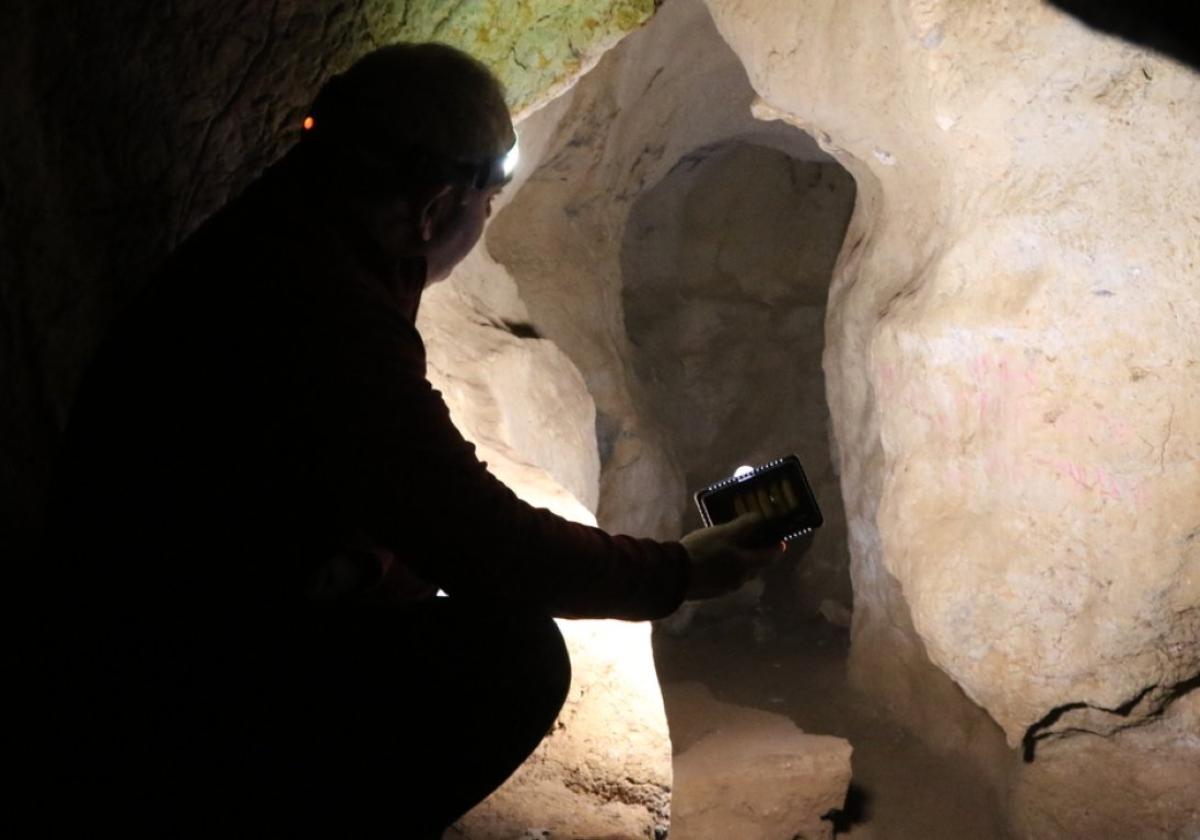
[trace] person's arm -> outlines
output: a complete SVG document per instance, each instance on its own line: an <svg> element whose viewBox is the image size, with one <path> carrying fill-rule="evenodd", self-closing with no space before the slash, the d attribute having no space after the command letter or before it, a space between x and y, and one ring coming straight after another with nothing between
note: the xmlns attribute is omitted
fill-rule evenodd
<svg viewBox="0 0 1200 840"><path fill-rule="evenodd" d="M293 337L291 366L304 381L295 383L301 395L298 420L308 425L320 477L334 492L343 517L354 522L418 573L453 595L531 604L561 616L643 619L663 617L679 607L689 584L689 557L682 545L608 534L601 530L569 522L545 510L532 508L488 472L452 423L444 401L425 378L423 347L416 333L381 296L359 290L346 300L332 300Z"/></svg>

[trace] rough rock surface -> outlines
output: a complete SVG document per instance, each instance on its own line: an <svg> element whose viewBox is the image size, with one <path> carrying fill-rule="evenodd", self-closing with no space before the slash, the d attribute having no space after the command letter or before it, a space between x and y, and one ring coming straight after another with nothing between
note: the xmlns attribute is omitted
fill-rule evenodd
<svg viewBox="0 0 1200 840"><path fill-rule="evenodd" d="M498 287L504 274L477 248L447 282L426 291L417 323L427 348L430 379L446 399L456 426L481 451L480 457L496 471L510 471L504 480L532 503L558 510L575 521L591 519L598 499L599 461L594 437L595 407L579 372L552 342L523 334L520 301L514 295L500 311L472 300L465 288L475 273L484 270ZM544 478L512 475L516 463L542 471ZM491 289L493 301L503 291ZM573 505L560 497L569 496Z"/></svg>
<svg viewBox="0 0 1200 840"><path fill-rule="evenodd" d="M1197 294L1200 104L1197 75L1160 57L1103 37L1033 0L992 8L944 2L862 5L711 0L709 6L761 96L755 113L807 129L856 177L859 198L830 294L825 367L854 561L856 674L945 745L986 734L959 689L1002 727L1009 741L1065 768L1089 761L1078 739L1038 740L1081 730L1104 735L1144 723L1151 738L1162 707L1189 687L1200 668L1200 407L1190 396L1200 385L1200 298ZM617 306L613 242L629 235L630 206L694 149L760 131L717 113L736 100L685 41L699 36L700 21L659 27L688 8L679 2L609 56L577 90L542 167L492 229L491 252L513 272L537 325L578 363L597 402L602 464L601 520L645 524L655 514L626 500L678 493L685 472L647 398L628 308ZM1129 735L1130 764L1177 766L1189 783L1200 780L1185 742L1168 738L1153 752ZM1055 778L1079 799L1103 806L1106 795L1065 770ZM582 290L562 278L595 278ZM661 70L646 56L667 54Z"/></svg>
<svg viewBox="0 0 1200 840"><path fill-rule="evenodd" d="M825 364L850 530L855 600L853 660L859 677L926 726L963 715L923 693L922 661L926 654L998 722L1013 745L1053 733L1108 733L1142 723L1148 730L1117 740L1125 749L1089 748L1091 739L1071 738L1039 748L1040 761L1056 763L1053 796L1103 818L1127 806L1130 774L1177 773L1185 788L1164 785L1156 807L1170 837L1195 813L1183 790L1200 788L1200 769L1190 738L1154 736L1157 710L1195 684L1200 656L1200 388L1200 300L1194 279L1200 256L1200 76L1161 57L1101 36L1034 0L996 7L948 2L906 2L888 5L711 0L709 5L764 101L757 111L809 129L857 178L860 198L831 291ZM1024 832L1050 837L1032 808ZM1049 780L1036 760L1021 776Z"/></svg>
<svg viewBox="0 0 1200 840"><path fill-rule="evenodd" d="M529 502L585 524L595 524L599 466L594 434L595 408L579 372L551 342L529 336L523 306L501 268L478 248L447 282L426 292L418 324L429 351L430 379L445 397L457 426L474 444L489 470ZM448 832L450 840L511 840L522 828L544 828L557 838L644 838L666 822L671 784L670 743L651 649L649 625L606 621L559 621L572 661L572 686L566 703L551 734L512 778Z"/></svg>
<svg viewBox="0 0 1200 840"><path fill-rule="evenodd" d="M510 106L519 117L567 88L608 48L625 35L641 26L655 13L656 0L573 0L567 3L542 0L492 0L486 3L464 3L453 0L405 0L391 4L386 20L401 33L404 40L445 42L461 47L488 64L506 85Z"/></svg>
<svg viewBox="0 0 1200 840"><path fill-rule="evenodd" d="M1107 738L1085 737L1050 746L1015 778L1010 809L1014 835L1029 840L1090 840L1094 838L1137 838L1141 840L1195 840L1200 834L1200 693L1194 691L1169 705L1158 724L1127 729Z"/></svg>
<svg viewBox="0 0 1200 840"><path fill-rule="evenodd" d="M595 524L593 510L598 492L598 459L593 435L595 410L579 373L551 342L520 336L520 302L514 296L504 300L503 273L479 249L448 282L428 292L418 323L429 349L431 382L444 394L455 421L493 473L531 503L582 523ZM671 781L669 738L651 649L649 625L606 621L559 621L572 660L572 684L568 699L552 733L509 781L456 825L449 837L467 840L510 840L521 827L550 829L555 837L645 837L666 821ZM471 285L484 270L495 285L487 292L495 307L472 306ZM480 698L482 714L487 702L485 693Z"/></svg>
<svg viewBox="0 0 1200 840"><path fill-rule="evenodd" d="M698 682L673 686L670 713L673 727L685 720L694 737L675 746L671 836L675 840L822 840L833 837L833 823L823 818L844 806L851 776L851 747L845 739L803 733L785 716L719 702Z"/></svg>
<svg viewBox="0 0 1200 840"><path fill-rule="evenodd" d="M712 1L717 24L744 61L768 111L811 130L856 175L861 195L831 294L826 365L854 555L857 655L870 659L893 634L893 616L908 614L929 656L1002 725L1011 743L1072 728L1105 733L1148 719L1200 666L1200 406L1200 299L1194 282L1200 255L1200 76L1162 58L1091 33L1064 15L1031 0L992 7L948 2L857 4Z"/></svg>
<svg viewBox="0 0 1200 840"><path fill-rule="evenodd" d="M576 87L548 139L543 159L489 229L488 250L514 277L537 331L554 341L579 366L596 403L602 473L598 520L611 529L675 538L694 515L688 493L744 464L798 450L808 465L830 523L799 573L808 596L794 605L815 614L823 598L850 602L840 494L829 456L828 429L819 358L826 289L853 195L851 181L807 136L786 125L758 122L749 110L755 96L738 61L716 31L708 11L697 0L677 0L664 6L649 25L616 46Z"/></svg>

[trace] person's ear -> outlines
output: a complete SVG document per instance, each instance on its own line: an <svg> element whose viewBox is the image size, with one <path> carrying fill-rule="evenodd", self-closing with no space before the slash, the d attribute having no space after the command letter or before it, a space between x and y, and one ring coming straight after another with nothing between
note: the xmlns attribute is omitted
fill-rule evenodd
<svg viewBox="0 0 1200 840"><path fill-rule="evenodd" d="M422 201L418 218L418 233L422 242L429 243L438 232L442 224L453 215L454 191L452 186L447 184L433 190L426 199Z"/></svg>

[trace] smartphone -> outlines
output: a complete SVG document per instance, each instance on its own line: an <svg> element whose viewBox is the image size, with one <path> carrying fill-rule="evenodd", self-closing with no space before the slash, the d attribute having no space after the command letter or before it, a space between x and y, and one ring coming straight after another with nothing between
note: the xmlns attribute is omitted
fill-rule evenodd
<svg viewBox="0 0 1200 840"><path fill-rule="evenodd" d="M694 497L705 526L711 526L730 521L745 513L758 512L764 515L775 538L788 541L807 535L823 524L823 517L799 460L795 455L789 455L758 467L742 467L731 477L708 486L696 492Z"/></svg>

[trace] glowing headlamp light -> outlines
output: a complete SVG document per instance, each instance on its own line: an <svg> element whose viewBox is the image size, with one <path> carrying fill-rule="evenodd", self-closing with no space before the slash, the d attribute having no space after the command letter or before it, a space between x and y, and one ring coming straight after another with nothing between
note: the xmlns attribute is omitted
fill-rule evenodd
<svg viewBox="0 0 1200 840"><path fill-rule="evenodd" d="M512 179L519 161L519 139L515 139L513 145L506 153L487 160L480 167L475 186L481 190L506 184Z"/></svg>
<svg viewBox="0 0 1200 840"><path fill-rule="evenodd" d="M502 169L504 176L508 179L512 178L518 165L520 157L519 143L519 139L514 138L514 144L504 157L502 161Z"/></svg>
<svg viewBox="0 0 1200 840"><path fill-rule="evenodd" d="M458 175L473 177L474 187L480 190L501 186L511 181L520 159L519 138L514 137L514 143L507 152L481 161L447 158L438 153L420 145L394 147L382 155L373 144L348 143L342 132L338 132L338 123L321 118L321 130L317 130L317 116L310 114L301 123L306 142L343 143L351 147L358 156L371 158L371 164L385 173L389 170L447 169Z"/></svg>

